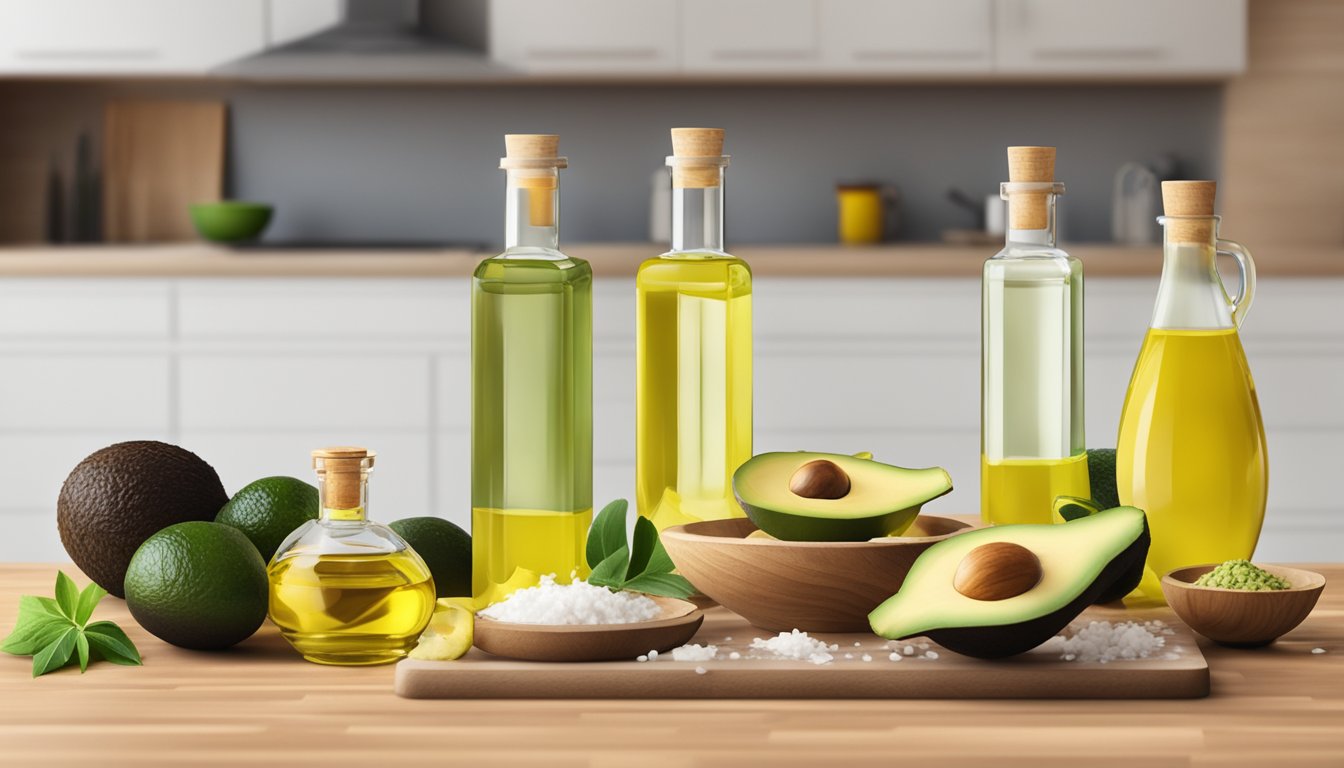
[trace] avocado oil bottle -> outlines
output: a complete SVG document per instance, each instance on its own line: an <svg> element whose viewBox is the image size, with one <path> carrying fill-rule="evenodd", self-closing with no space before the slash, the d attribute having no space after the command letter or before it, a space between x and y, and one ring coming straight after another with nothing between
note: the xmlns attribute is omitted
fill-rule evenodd
<svg viewBox="0 0 1344 768"><path fill-rule="evenodd" d="M982 409L981 516L987 524L1050 523L1055 497L1063 495L1091 498L1084 438L1083 364L1083 273L1081 263L1056 246L1055 205L1064 185L1054 182L1054 147L1008 147L1010 181L1001 185L1001 196L1007 201L1009 223L1005 247L984 265L982 284Z"/></svg>
<svg viewBox="0 0 1344 768"><path fill-rule="evenodd" d="M367 665L400 660L413 646L429 621L435 605L435 586L426 564L395 531L368 519L368 476L375 462L375 453L359 447L332 447L312 452L318 477L320 517L297 528L280 546L267 568L270 587L269 616L286 640L309 661L335 665Z"/></svg>
<svg viewBox="0 0 1344 768"><path fill-rule="evenodd" d="M752 454L752 385L751 272L746 263L723 250L724 170L730 158L723 154L723 129L673 128L673 154L666 162L672 168L673 216L671 251L642 263L637 275L636 474L638 511L660 528L693 521L743 516L730 487L733 473Z"/></svg>
<svg viewBox="0 0 1344 768"><path fill-rule="evenodd" d="M572 574L586 577L585 542L592 515L592 370L591 271L587 262L566 256L558 248L558 171L568 164L558 153L557 135L508 135L502 167L506 174L506 246L503 253L480 262L472 280L472 510L473 594L498 599L506 596L501 589L519 568L540 576L553 573L559 583L568 583Z"/></svg>

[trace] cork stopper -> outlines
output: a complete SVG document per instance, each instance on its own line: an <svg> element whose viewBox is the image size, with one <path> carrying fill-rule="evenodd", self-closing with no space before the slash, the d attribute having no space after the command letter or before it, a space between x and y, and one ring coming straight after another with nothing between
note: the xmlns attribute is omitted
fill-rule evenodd
<svg viewBox="0 0 1344 768"><path fill-rule="evenodd" d="M1007 148L1010 183L1053 183L1056 151L1055 147L1025 146L1012 146ZM1048 227L1047 190L1037 191L1022 191L1013 193L1009 207L1010 217L1009 228L1023 230L1039 230Z"/></svg>
<svg viewBox="0 0 1344 768"><path fill-rule="evenodd" d="M510 180L511 185L532 191L528 198L528 225L535 227L552 227L556 225L554 197L558 184L555 169L568 167L567 158L558 156L559 136L554 134L505 134L506 153L500 164L500 168L516 170Z"/></svg>
<svg viewBox="0 0 1344 768"><path fill-rule="evenodd" d="M331 509L355 509L362 505L361 491L364 471L373 467L376 453L365 448L354 446L333 446L312 451L313 465L323 477L325 494L324 505Z"/></svg>
<svg viewBox="0 0 1344 768"><path fill-rule="evenodd" d="M1198 219L1190 220L1177 219L1166 222L1168 239L1175 242L1211 243L1214 236L1214 205L1216 193L1216 181L1163 181L1161 185L1164 215L1174 217L1211 217L1202 220Z"/></svg>
<svg viewBox="0 0 1344 768"><path fill-rule="evenodd" d="M723 149L725 131L720 128L672 128L671 133L673 149L673 188L708 188L720 186L720 169L726 165Z"/></svg>

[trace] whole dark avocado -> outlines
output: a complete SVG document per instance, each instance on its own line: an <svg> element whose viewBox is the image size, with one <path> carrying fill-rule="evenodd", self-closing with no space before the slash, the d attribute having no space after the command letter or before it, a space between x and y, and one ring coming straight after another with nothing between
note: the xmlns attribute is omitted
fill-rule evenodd
<svg viewBox="0 0 1344 768"><path fill-rule="evenodd" d="M73 469L63 485L57 501L57 522L62 543L72 560L86 575L114 596L124 597L124 575L133 555L146 539L167 526L186 521L211 521L229 498L215 470L196 454L174 445L156 441L134 441L112 444L88 456Z"/></svg>

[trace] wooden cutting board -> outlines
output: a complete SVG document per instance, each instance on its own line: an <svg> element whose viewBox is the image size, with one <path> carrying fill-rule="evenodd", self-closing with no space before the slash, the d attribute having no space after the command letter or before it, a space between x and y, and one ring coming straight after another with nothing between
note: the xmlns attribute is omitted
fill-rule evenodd
<svg viewBox="0 0 1344 768"><path fill-rule="evenodd" d="M129 101L108 103L104 116L103 223L104 239L109 242L165 242L197 239L188 211L190 204L220 200L223 190L227 106L221 101Z"/></svg>
<svg viewBox="0 0 1344 768"><path fill-rule="evenodd" d="M557 699L591 698L676 699L745 698L749 699L978 698L1076 698L1083 699L1198 698L1209 694L1209 669L1192 634L1168 609L1130 610L1092 607L1070 629L1093 620L1164 620L1172 631L1160 658L1102 663L1068 662L1040 649L1009 660L988 661L966 658L929 644L939 658L923 658L920 652L891 662L886 642L871 634L817 634L840 647L833 662L825 665L765 660L673 662L668 654L654 662L530 663L492 657L476 649L455 662L405 660L396 665L396 693L408 698ZM693 643L718 645L721 655L733 650L744 653L752 638L772 636L722 608L712 608Z"/></svg>

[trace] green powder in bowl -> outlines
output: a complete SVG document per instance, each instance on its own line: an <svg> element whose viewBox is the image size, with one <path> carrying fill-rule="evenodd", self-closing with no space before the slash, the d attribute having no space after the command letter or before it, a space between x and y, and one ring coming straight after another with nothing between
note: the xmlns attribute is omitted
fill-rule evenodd
<svg viewBox="0 0 1344 768"><path fill-rule="evenodd" d="M1228 560L1212 570L1202 575L1194 582L1196 586L1200 586L1251 591L1264 591L1289 589L1292 585L1287 581L1270 573L1246 560Z"/></svg>

